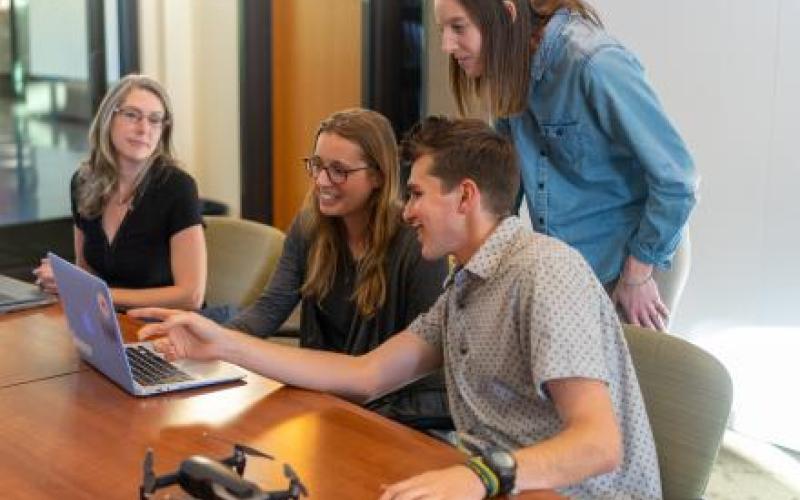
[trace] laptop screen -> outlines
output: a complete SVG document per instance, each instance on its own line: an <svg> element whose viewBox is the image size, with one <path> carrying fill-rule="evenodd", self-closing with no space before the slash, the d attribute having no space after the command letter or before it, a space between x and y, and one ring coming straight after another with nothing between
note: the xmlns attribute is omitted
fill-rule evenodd
<svg viewBox="0 0 800 500"><path fill-rule="evenodd" d="M9 312L36 306L52 304L56 301L55 297L42 291L36 286L4 275L0 275L0 313Z"/></svg>

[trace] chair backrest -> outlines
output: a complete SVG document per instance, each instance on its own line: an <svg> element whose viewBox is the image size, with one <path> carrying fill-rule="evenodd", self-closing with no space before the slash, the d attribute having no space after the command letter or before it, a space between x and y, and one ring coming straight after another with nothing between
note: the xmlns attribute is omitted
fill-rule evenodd
<svg viewBox="0 0 800 500"><path fill-rule="evenodd" d="M703 496L728 421L732 399L732 384L728 372L716 358L689 342L675 336L625 324L624 330L643 396L656 443L664 498L669 499L695 499Z"/></svg>
<svg viewBox="0 0 800 500"><path fill-rule="evenodd" d="M661 270L655 269L653 273L654 280L656 281L662 301L670 312L668 323L674 320L678 313L680 302L685 286L687 282L691 266L691 244L689 230L685 229L681 241L675 251L669 269L665 270ZM666 328L669 329L669 323Z"/></svg>
<svg viewBox="0 0 800 500"><path fill-rule="evenodd" d="M209 306L232 305L239 308L247 306L257 298L269 281L282 252L285 236L279 229L260 223L226 216L204 216L206 225L205 232L208 256L208 273L206 293L206 301Z"/></svg>

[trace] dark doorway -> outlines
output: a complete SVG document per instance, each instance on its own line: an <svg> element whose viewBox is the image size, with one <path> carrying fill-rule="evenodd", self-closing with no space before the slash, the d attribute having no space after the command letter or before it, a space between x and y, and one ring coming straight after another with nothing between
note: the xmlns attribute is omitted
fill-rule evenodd
<svg viewBox="0 0 800 500"><path fill-rule="evenodd" d="M364 79L364 106L382 113L389 118L399 136L419 120L422 112L422 67L424 59L424 32L422 0L373 0L365 5L366 10L364 32L365 36Z"/></svg>

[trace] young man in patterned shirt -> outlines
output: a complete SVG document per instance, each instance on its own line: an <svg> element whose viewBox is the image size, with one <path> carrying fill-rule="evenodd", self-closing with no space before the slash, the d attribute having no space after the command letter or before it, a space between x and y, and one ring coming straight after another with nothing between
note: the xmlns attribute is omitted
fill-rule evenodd
<svg viewBox="0 0 800 500"><path fill-rule="evenodd" d="M559 241L530 231L512 214L520 176L512 145L481 121L434 118L425 119L404 140L404 156L412 163L404 217L417 231L424 258L454 255L457 266L436 304L404 330L365 356L351 357L261 342L223 328L193 313L147 309L133 314L164 319L162 323L145 326L141 335L169 334L156 346L170 358L223 359L288 384L330 392L361 403L379 397L444 365L452 415L463 442L472 444L483 455L445 469L427 472L386 488L381 499L478 498L527 489L554 489L573 498L661 498L661 489L655 447L639 387L617 316L605 291L580 255Z"/></svg>

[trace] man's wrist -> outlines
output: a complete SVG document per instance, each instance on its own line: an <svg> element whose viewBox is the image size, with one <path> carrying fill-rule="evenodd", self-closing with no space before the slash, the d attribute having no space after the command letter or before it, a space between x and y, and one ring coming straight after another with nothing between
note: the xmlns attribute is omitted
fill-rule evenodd
<svg viewBox="0 0 800 500"><path fill-rule="evenodd" d="M517 467L515 458L510 452L498 447L490 447L478 455L470 457L465 465L474 473L478 476L485 488L486 498L490 498L500 495L512 493L515 491L516 483L516 469Z"/></svg>
<svg viewBox="0 0 800 500"><path fill-rule="evenodd" d="M500 486L499 479L493 471L488 467L480 456L471 456L464 465L468 469L475 474L482 484L485 491L485 498L490 498L498 495L500 491Z"/></svg>
<svg viewBox="0 0 800 500"><path fill-rule="evenodd" d="M505 449L495 446L485 450L482 455L483 462L491 469L498 481L498 494L509 494L516 491L516 478L517 468L516 459L512 453Z"/></svg>

